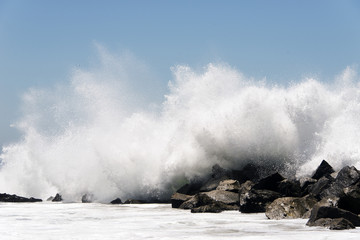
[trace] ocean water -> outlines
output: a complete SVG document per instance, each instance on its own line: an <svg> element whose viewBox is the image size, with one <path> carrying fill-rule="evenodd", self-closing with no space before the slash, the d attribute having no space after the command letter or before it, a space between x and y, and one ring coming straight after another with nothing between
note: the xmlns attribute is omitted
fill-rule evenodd
<svg viewBox="0 0 360 240"><path fill-rule="evenodd" d="M45 202L41 203L0 203L0 239L206 239L297 239L359 239L360 229L336 231L315 227L305 227L306 219L287 220L268 220L264 214L243 214L237 211L228 211L217 214L211 213L193 214L186 210L172 209L169 204L111 205L95 203L84 204L79 203L57 203Z"/></svg>

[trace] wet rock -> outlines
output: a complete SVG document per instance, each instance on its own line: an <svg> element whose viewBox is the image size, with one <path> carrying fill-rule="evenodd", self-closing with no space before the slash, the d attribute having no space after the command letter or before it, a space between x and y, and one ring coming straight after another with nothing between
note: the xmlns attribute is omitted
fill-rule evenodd
<svg viewBox="0 0 360 240"><path fill-rule="evenodd" d="M216 189L216 190L229 191L238 193L240 188L240 183L236 180L231 179L227 180L224 180L220 182Z"/></svg>
<svg viewBox="0 0 360 240"><path fill-rule="evenodd" d="M282 197L280 193L269 190L260 190L252 189L250 190L241 192L239 201L240 205L240 211L244 213L252 213L265 212L268 205L276 199Z"/></svg>
<svg viewBox="0 0 360 240"><path fill-rule="evenodd" d="M227 204L234 205L239 204L239 194L237 193L227 191L219 190L213 190L215 191L205 192L203 193L215 201L218 201Z"/></svg>
<svg viewBox="0 0 360 240"><path fill-rule="evenodd" d="M349 211L356 214L360 214L360 181L358 184L345 188L344 189L344 194L339 197L338 206L338 207Z"/></svg>
<svg viewBox="0 0 360 240"><path fill-rule="evenodd" d="M236 180L240 182L238 183L243 183L249 180L255 182L253 181L258 181L260 178L260 172L262 168L261 167L250 163L246 165L240 170L232 170L231 173L231 178Z"/></svg>
<svg viewBox="0 0 360 240"><path fill-rule="evenodd" d="M305 214L313 208L313 206L318 202L315 198L308 196L300 198L298 197L287 197L279 198L275 200L270 204L266 207L266 211L265 215L270 219L285 219L304 218Z"/></svg>
<svg viewBox="0 0 360 240"><path fill-rule="evenodd" d="M204 193L200 193L193 196L188 200L182 203L179 207L179 208L184 209L191 209L211 204L215 202L215 200L211 198L207 195Z"/></svg>
<svg viewBox="0 0 360 240"><path fill-rule="evenodd" d="M284 180L284 176L283 178L279 173L275 173L271 175L262 179L256 184L253 187L254 189L269 190L278 192L279 191L278 186L280 182Z"/></svg>
<svg viewBox="0 0 360 240"><path fill-rule="evenodd" d="M285 196L292 197L299 197L303 194L302 193L299 181L295 180L284 179L279 183L277 188L279 193L280 193Z"/></svg>
<svg viewBox="0 0 360 240"><path fill-rule="evenodd" d="M185 202L191 198L192 196L184 194L179 193L175 193L171 196L171 200L172 208L179 208L181 204Z"/></svg>
<svg viewBox="0 0 360 240"><path fill-rule="evenodd" d="M317 226L330 228L332 230L339 230L352 229L356 227L351 223L351 222L346 219L342 218L334 218L336 219L328 218L321 218L308 225L309 226Z"/></svg>
<svg viewBox="0 0 360 240"><path fill-rule="evenodd" d="M196 208L192 208L191 211L191 213L201 213L208 212L215 213L219 213L223 211L219 205L218 203L212 203L212 204L201 206Z"/></svg>
<svg viewBox="0 0 360 240"><path fill-rule="evenodd" d="M320 199L326 196L324 193L331 185L333 181L334 180L328 177L322 177L314 184L310 187L309 192L310 194L319 199Z"/></svg>
<svg viewBox="0 0 360 240"><path fill-rule="evenodd" d="M221 181L226 180L229 178L225 176L223 176L217 179L211 178L206 181L201 187L199 190L201 192L208 192L213 190L217 190L216 189L220 183Z"/></svg>
<svg viewBox="0 0 360 240"><path fill-rule="evenodd" d="M332 168L324 159L316 170L313 176L312 177L313 179L317 179L317 180L325 176L328 176L334 172L335 172L333 168Z"/></svg>
<svg viewBox="0 0 360 240"><path fill-rule="evenodd" d="M61 195L58 193L56 195L52 200L52 202L61 202L63 200Z"/></svg>
<svg viewBox="0 0 360 240"><path fill-rule="evenodd" d="M0 193L0 202L40 202L43 200L34 198L33 197L29 198L18 196L14 194L12 195L4 193Z"/></svg>
<svg viewBox="0 0 360 240"><path fill-rule="evenodd" d="M113 200L109 203L114 204L122 204L122 202L120 198L117 198Z"/></svg>
<svg viewBox="0 0 360 240"><path fill-rule="evenodd" d="M239 210L239 208L238 206L230 205L225 204L221 202L216 202L216 201L210 204L194 208L191 209L191 212L194 213L202 213L206 212L217 213L221 212L225 210Z"/></svg>
<svg viewBox="0 0 360 240"><path fill-rule="evenodd" d="M199 192L200 192L200 188L204 185L204 180L199 178L196 178L192 180L188 183L184 185L175 192L177 192L183 194L189 195L193 195Z"/></svg>
<svg viewBox="0 0 360 240"><path fill-rule="evenodd" d="M360 173L356 168L352 166L353 167L346 166L340 170L335 180L332 182L330 187L326 189L320 194L322 198L327 197L339 197L343 195L344 193L344 188L348 187L354 184L360 180Z"/></svg>
<svg viewBox="0 0 360 240"><path fill-rule="evenodd" d="M334 219L339 218L343 218L349 221L355 226L360 226L360 217L357 215L348 211L339 208L331 207L316 207L316 206L312 209L311 214L309 220L307 223L308 226L314 226L316 220L323 218L329 218Z"/></svg>
<svg viewBox="0 0 360 240"><path fill-rule="evenodd" d="M49 197L49 199L48 197L46 201L51 201L55 198L52 196Z"/></svg>
<svg viewBox="0 0 360 240"><path fill-rule="evenodd" d="M123 203L126 204L143 204L144 202L140 200L132 199L128 199Z"/></svg>
<svg viewBox="0 0 360 240"><path fill-rule="evenodd" d="M303 177L299 179L299 181L301 189L301 196L304 196L309 194L310 192L311 187L317 182L317 180L312 178L307 177Z"/></svg>

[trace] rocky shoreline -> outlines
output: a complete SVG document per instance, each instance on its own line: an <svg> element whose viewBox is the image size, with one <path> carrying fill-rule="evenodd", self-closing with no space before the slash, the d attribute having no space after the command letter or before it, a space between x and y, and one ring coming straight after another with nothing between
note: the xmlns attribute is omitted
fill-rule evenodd
<svg viewBox="0 0 360 240"><path fill-rule="evenodd" d="M324 159L311 178L291 179L284 178L282 175L276 172L263 178L259 178L258 167L251 165L246 166L235 174L233 170L226 170L221 168L217 165L213 167L213 173L211 178L201 184L197 183L191 183L184 186L171 196L172 208L189 209L194 213L207 212L212 212L217 213L226 210L238 210L243 213L255 213L264 212L269 219L287 219L302 218L309 219L306 226L320 226L335 230L350 229L360 226L360 172L354 167L347 166L336 172Z"/></svg>
<svg viewBox="0 0 360 240"><path fill-rule="evenodd" d="M280 173L276 172L261 178L261 167L249 164L240 170L226 170L217 165L213 166L211 175L207 178L193 181L179 188L171 197L172 208L187 209L194 213L202 213L206 212L217 213L228 210L236 210L242 213L264 213L268 219L292 219L299 218L308 219L307 226L320 226L335 230L351 229L360 226L360 172L354 167L347 166L338 171L334 170L324 159L312 176L298 179L285 178ZM41 202L41 199L21 197L4 193L0 195L0 202ZM119 197L109 203L114 204L127 204L154 203L145 201L129 199L123 203ZM83 203L92 202L92 194L85 194L82 198ZM64 199L58 194L54 197L50 197L47 201L60 202Z"/></svg>

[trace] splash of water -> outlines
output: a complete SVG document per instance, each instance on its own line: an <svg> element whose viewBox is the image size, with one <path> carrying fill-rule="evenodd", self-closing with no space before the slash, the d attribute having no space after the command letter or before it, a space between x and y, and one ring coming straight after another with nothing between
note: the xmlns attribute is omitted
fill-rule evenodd
<svg viewBox="0 0 360 240"><path fill-rule="evenodd" d="M257 81L248 78L229 66L210 64L201 72L196 72L186 66L173 67L174 80L169 83L169 91L162 104L154 108L137 107L123 80L129 76L121 63L106 58L101 68L94 71L76 70L68 84L45 90L31 89L24 96L24 113L22 119L15 126L24 133L21 141L4 147L1 157L3 166L0 171L0 189L4 192L12 192L24 195L46 197L59 191L67 201L78 201L84 193L92 193L97 201L108 201L116 197L127 198L141 198L153 195L166 196L184 180L206 173L215 162L226 168L239 168L250 161L269 167L274 167L300 175L310 174L323 158L337 169L346 164L360 166L360 85L356 74L350 67L334 82L326 84L310 78L289 86L271 86L262 81Z"/></svg>

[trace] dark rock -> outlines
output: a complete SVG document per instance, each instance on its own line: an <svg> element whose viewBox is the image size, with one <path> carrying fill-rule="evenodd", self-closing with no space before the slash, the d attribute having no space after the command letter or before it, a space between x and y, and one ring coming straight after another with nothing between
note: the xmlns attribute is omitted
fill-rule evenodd
<svg viewBox="0 0 360 240"><path fill-rule="evenodd" d="M81 201L83 202L81 203L91 203L93 200L93 195L91 194L84 194L82 197Z"/></svg>
<svg viewBox="0 0 360 240"><path fill-rule="evenodd" d="M339 197L338 206L338 207L349 211L356 214L360 214L360 183L357 184L346 188L344 188L344 194Z"/></svg>
<svg viewBox="0 0 360 240"><path fill-rule="evenodd" d="M330 228L332 230L339 230L352 229L356 227L351 223L351 222L346 219L342 218L334 218L336 219L328 218L322 218L318 219L314 222L308 225L309 226L318 226Z"/></svg>
<svg viewBox="0 0 360 240"><path fill-rule="evenodd" d="M279 189L278 188L279 183L284 180L284 176L283 178L279 173L275 173L271 175L262 179L256 184L252 187L255 189L267 190L276 191L276 193Z"/></svg>
<svg viewBox="0 0 360 240"><path fill-rule="evenodd" d="M199 192L201 187L204 185L204 180L203 180L199 178L196 178L194 179L177 190L176 192L183 194L189 195L193 195Z"/></svg>
<svg viewBox="0 0 360 240"><path fill-rule="evenodd" d="M310 190L312 187L317 181L317 180L312 178L306 177L304 177L299 179L301 190L301 196L304 196L310 194Z"/></svg>
<svg viewBox="0 0 360 240"><path fill-rule="evenodd" d="M240 182L238 183L243 183L249 180L255 182L253 181L257 181L260 179L260 175L261 167L250 163L246 165L240 170L232 170L231 174L231 178L236 180Z"/></svg>
<svg viewBox="0 0 360 240"><path fill-rule="evenodd" d="M221 212L225 210L239 210L239 208L238 206L230 205L225 204L221 202L214 201L213 203L207 205L199 206L201 207L192 208L191 211L193 213L202 213L206 212L217 213Z"/></svg>
<svg viewBox="0 0 360 240"><path fill-rule="evenodd" d="M117 198L113 200L109 203L114 204L122 204L122 202L120 198Z"/></svg>
<svg viewBox="0 0 360 240"><path fill-rule="evenodd" d="M284 179L279 183L277 188L279 193L280 193L285 196L292 197L300 197L302 193L300 185L300 182L295 180Z"/></svg>
<svg viewBox="0 0 360 240"><path fill-rule="evenodd" d="M268 205L276 199L282 197L280 193L269 190L260 190L252 189L250 190L241 192L239 202L240 200L240 211L244 213L252 213L265 212Z"/></svg>
<svg viewBox="0 0 360 240"><path fill-rule="evenodd" d="M330 187L324 190L321 194L321 198L328 197L339 197L343 195L344 193L344 188L348 187L354 184L359 181L360 177L360 173L355 167L351 167L347 166L340 170L335 180L335 181L332 182Z"/></svg>
<svg viewBox="0 0 360 240"><path fill-rule="evenodd" d="M123 203L126 204L143 204L144 202L140 200L132 199L128 199Z"/></svg>
<svg viewBox="0 0 360 240"><path fill-rule="evenodd" d="M200 193L195 195L188 200L183 203L179 206L179 208L184 209L191 209L211 204L215 202L215 200L211 198L207 195L204 193Z"/></svg>
<svg viewBox="0 0 360 240"><path fill-rule="evenodd" d="M325 177L325 176L321 178L318 181L310 187L309 192L312 195L319 199L320 199L324 196L323 192L329 188L330 188L331 184L333 181L333 179L329 179L329 177Z"/></svg>
<svg viewBox="0 0 360 240"><path fill-rule="evenodd" d="M37 199L32 197L31 198L27 198L15 195L15 194L12 195L4 193L0 193L0 202L42 202L42 200L41 199Z"/></svg>
<svg viewBox="0 0 360 240"><path fill-rule="evenodd" d="M55 198L52 196L49 197L49 199L48 197L46 201L51 201Z"/></svg>
<svg viewBox="0 0 360 240"><path fill-rule="evenodd" d="M335 172L333 168L324 160L323 160L317 169L312 177L314 179L319 179L325 176L327 176L334 172Z"/></svg>
<svg viewBox="0 0 360 240"><path fill-rule="evenodd" d="M221 181L228 179L228 177L224 176L221 177L217 179L211 178L209 179L205 182L204 183L199 190L201 192L206 192L214 190L217 188Z"/></svg>
<svg viewBox="0 0 360 240"><path fill-rule="evenodd" d="M227 180L224 180L220 182L216 189L217 190L229 191L238 193L240 188L240 183L236 180L231 179Z"/></svg>
<svg viewBox="0 0 360 240"><path fill-rule="evenodd" d="M231 173L232 172L221 167L220 166L219 164L215 164L212 168L212 173L211 177L214 179L219 179L225 177L227 178L230 177Z"/></svg>
<svg viewBox="0 0 360 240"><path fill-rule="evenodd" d="M184 194L179 193L175 193L171 196L171 200L172 208L179 208L181 204L190 199L192 196Z"/></svg>
<svg viewBox="0 0 360 240"><path fill-rule="evenodd" d="M208 212L215 213L219 213L223 211L218 203L212 203L212 204L201 206L196 208L192 208L191 211L191 213L201 213Z"/></svg>
<svg viewBox="0 0 360 240"><path fill-rule="evenodd" d="M316 203L317 201L316 199L312 197L307 196L302 198L294 197L287 197L279 198L275 200L270 204L266 207L266 211L265 215L270 219L286 219L303 218L306 213L311 210Z"/></svg>
<svg viewBox="0 0 360 240"><path fill-rule="evenodd" d="M237 193L227 191L219 190L215 190L208 192L204 192L205 195L216 201L218 201L227 204L234 205L239 204L239 194Z"/></svg>
<svg viewBox="0 0 360 240"><path fill-rule="evenodd" d="M52 202L61 202L63 200L61 195L58 193L56 195L52 200Z"/></svg>
<svg viewBox="0 0 360 240"><path fill-rule="evenodd" d="M338 218L343 218L349 221L355 226L360 226L360 217L348 211L339 208L331 207L318 207L316 206L312 209L311 214L309 220L307 223L308 226L313 226L314 223L315 225L315 221L322 218L329 218L333 219Z"/></svg>

